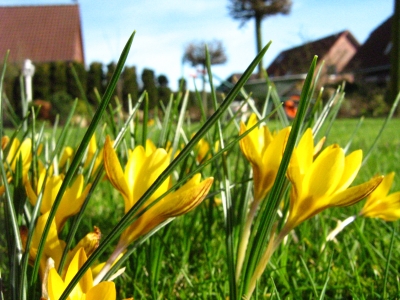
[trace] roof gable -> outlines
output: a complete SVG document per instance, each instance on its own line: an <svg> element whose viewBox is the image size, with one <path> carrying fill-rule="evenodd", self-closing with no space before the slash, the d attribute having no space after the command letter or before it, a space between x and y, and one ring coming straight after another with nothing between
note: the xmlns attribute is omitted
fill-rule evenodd
<svg viewBox="0 0 400 300"><path fill-rule="evenodd" d="M371 33L368 38L365 42L359 49L347 66L346 65L345 71L360 72L365 72L383 69L389 69L390 67L391 34L391 23L392 17L390 17L373 31Z"/></svg>
<svg viewBox="0 0 400 300"><path fill-rule="evenodd" d="M342 38L346 38L349 43L355 48L359 48L359 43L349 31L343 31L324 38L299 46L283 51L279 54L267 69L268 74L271 76L278 76L307 73L314 56L315 55L319 56L319 61L323 60L328 54L337 41Z"/></svg>
<svg viewBox="0 0 400 300"><path fill-rule="evenodd" d="M84 62L81 28L80 22L79 9L79 5L51 5L47 6L4 6L0 7L0 56L4 56L8 48L10 52L8 61L19 63L26 59L30 59L35 62L62 61L73 61Z"/></svg>

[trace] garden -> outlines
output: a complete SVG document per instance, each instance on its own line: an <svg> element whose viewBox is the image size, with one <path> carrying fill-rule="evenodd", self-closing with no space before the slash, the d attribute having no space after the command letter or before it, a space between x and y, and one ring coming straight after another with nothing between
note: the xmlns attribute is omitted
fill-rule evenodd
<svg viewBox="0 0 400 300"><path fill-rule="evenodd" d="M96 110L84 110L90 117L88 126L71 125L78 105L85 103L86 95L81 93L64 114L62 126L57 115L52 126L37 120L40 108L31 105L21 123L9 128L0 124L1 147L0 258L0 299L317 299L394 299L400 297L399 264L400 173L400 120L394 117L400 97L395 98L385 118L338 118L340 108L346 101L343 86L339 86L329 99L323 99L318 87L317 57L311 62L294 119L289 119L272 84L266 80L271 90L261 107L250 106L249 111L231 109L232 102L240 95L246 95L243 106L251 96L243 93L243 87L268 49L269 44L255 57L231 91L222 98L216 94L209 60L207 64L213 113L209 116L203 109L201 92L195 93L201 113L200 120L192 120L188 112L189 92L172 93L168 101L163 100L157 109L150 111L147 92L143 92L137 100L128 102L127 116L112 98L134 39L134 33L128 41L103 94L98 94ZM7 70L5 62L0 79L0 91Z"/></svg>

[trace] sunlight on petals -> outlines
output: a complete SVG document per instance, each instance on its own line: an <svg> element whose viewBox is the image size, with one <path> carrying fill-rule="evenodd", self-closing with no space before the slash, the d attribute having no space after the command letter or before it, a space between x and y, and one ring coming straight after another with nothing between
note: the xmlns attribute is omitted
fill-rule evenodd
<svg viewBox="0 0 400 300"><path fill-rule="evenodd" d="M292 188L290 196L290 206L288 219L280 235L286 235L289 231L308 219L329 207L346 206L354 204L366 197L379 185L383 178L382 176L378 176L365 183L348 188L355 178L361 166L362 158L362 151L358 149L345 157L344 150L335 145L325 148L309 166L304 165L301 160L310 160L314 154L313 147L311 147L312 141L309 137L304 141L310 146L302 145L299 153L297 147L294 151L287 173L288 178L292 184Z"/></svg>
<svg viewBox="0 0 400 300"><path fill-rule="evenodd" d="M287 127L272 135L267 126L255 127L251 132L241 139L239 143L242 153L251 164L252 165L254 186L254 199L258 202L265 198L265 197L272 187L276 177L290 131L292 127ZM242 134L257 123L257 118L253 113L249 119L247 125L241 122L240 129L240 134Z"/></svg>
<svg viewBox="0 0 400 300"><path fill-rule="evenodd" d="M367 199L365 204L360 213L361 216L373 218L379 218L386 221L397 221L400 217L400 191L390 194L389 193L391 187L396 173L392 172L387 174L382 182L375 191L372 192Z"/></svg>

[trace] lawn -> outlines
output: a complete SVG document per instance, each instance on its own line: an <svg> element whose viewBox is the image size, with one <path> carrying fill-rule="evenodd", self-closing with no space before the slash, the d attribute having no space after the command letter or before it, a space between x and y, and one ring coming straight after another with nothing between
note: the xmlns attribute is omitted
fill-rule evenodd
<svg viewBox="0 0 400 300"><path fill-rule="evenodd" d="M186 115L187 96L171 100L158 116L150 120L147 105L143 104L143 120L134 115L146 93L133 107L127 120L119 118L121 112L109 104L129 48L130 39L88 128L77 128L69 125L74 109L63 126L48 129L37 124L33 113L26 129L1 130L11 139L2 138L4 155L1 171L0 262L2 293L6 299L57 298L81 299L81 294L86 294L87 299L242 299L251 298L292 299L343 299L400 298L398 277L400 245L399 238L400 199L395 198L389 210L382 204L367 213L365 201L387 201L391 175L382 177L392 171L399 175L400 119L392 119L380 135L385 119L365 119L361 125L357 119L336 119L330 127L329 121L335 114L335 107L324 117L321 102L311 100L312 76L316 62L311 65L296 116L288 128L280 114L262 115L262 121L253 114L242 124L239 116L228 115L227 110L262 57L261 52L221 104L214 96L215 114L194 123ZM339 223L351 219L331 241L326 239ZM399 177L394 177L391 193L400 190ZM319 131L310 129L320 120L326 121Z"/></svg>

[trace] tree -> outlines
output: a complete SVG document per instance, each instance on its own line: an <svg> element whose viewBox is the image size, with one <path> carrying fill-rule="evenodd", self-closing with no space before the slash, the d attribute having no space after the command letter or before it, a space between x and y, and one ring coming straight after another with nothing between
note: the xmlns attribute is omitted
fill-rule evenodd
<svg viewBox="0 0 400 300"><path fill-rule="evenodd" d="M157 79L158 81L158 90L159 100L162 101L166 106L168 103L172 92L171 90L168 86L169 82L167 77L164 75L159 75Z"/></svg>
<svg viewBox="0 0 400 300"><path fill-rule="evenodd" d="M128 95L130 95L133 104L137 102L138 100L138 95L139 91L137 79L136 66L131 66L133 67L125 67L123 72L121 76L123 81L122 86L122 97L123 107L127 112L129 107L128 102Z"/></svg>
<svg viewBox="0 0 400 300"><path fill-rule="evenodd" d="M255 19L255 25L257 48L257 53L259 53L263 47L262 43L261 24L262 20L267 17L277 14L289 14L292 3L292 0L229 0L230 4L228 6L230 16L234 19L240 20L242 25L251 19ZM259 77L263 79L264 73L264 68L262 59L259 64Z"/></svg>
<svg viewBox="0 0 400 300"><path fill-rule="evenodd" d="M107 65L106 81L108 85L111 80L112 76L114 73L116 69L116 63L114 62L112 62ZM120 100L122 95L121 94L122 87L121 84L122 82L119 78L118 81L115 89L114 89L112 102L115 106L116 102L115 96L116 98L117 96L119 101Z"/></svg>
<svg viewBox="0 0 400 300"><path fill-rule="evenodd" d="M92 62L89 67L89 69L87 73L87 93L88 101L93 104L98 104L98 99L96 99L95 89L97 90L101 97L104 91L104 79L103 64L100 62Z"/></svg>
<svg viewBox="0 0 400 300"><path fill-rule="evenodd" d="M67 88L67 66L65 62L61 61L56 61L58 62L54 62L50 63L50 94L54 94L58 92L66 92Z"/></svg>
<svg viewBox="0 0 400 300"><path fill-rule="evenodd" d="M156 107L158 103L158 92L156 84L154 71L150 69L145 68L142 72L142 77L141 77L143 84L143 90L147 91L149 102L149 107L152 108Z"/></svg>
<svg viewBox="0 0 400 300"><path fill-rule="evenodd" d="M73 74L73 70L75 70L79 83L82 87L85 92L86 90L87 73L85 67L82 63L76 62L71 62L67 68L67 91L69 95L71 95L73 99L82 97L81 91L80 91L78 83L74 75Z"/></svg>
<svg viewBox="0 0 400 300"><path fill-rule="evenodd" d="M209 43L203 42L193 42L188 44L185 50L183 58L183 62L189 62L193 67L200 66L202 75L203 83L203 87L202 89L203 93L202 97L204 109L207 113L207 96L205 91L206 75L206 47L207 47L210 59L210 64L212 65L221 64L225 63L227 59L224 48L221 41L215 40Z"/></svg>
<svg viewBox="0 0 400 300"><path fill-rule="evenodd" d="M32 80L33 92L33 98L36 99L49 100L50 94L50 63L37 63L35 66L35 73Z"/></svg>

